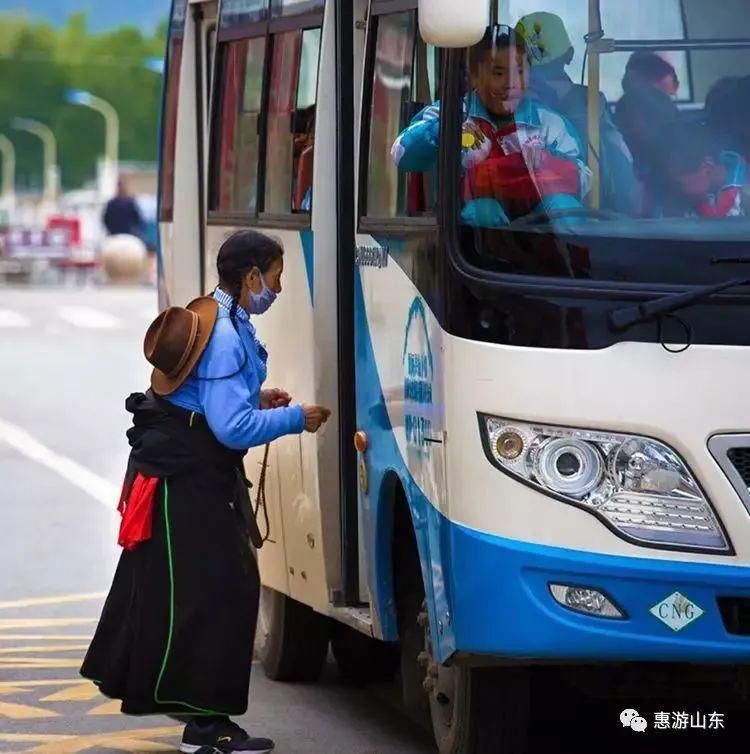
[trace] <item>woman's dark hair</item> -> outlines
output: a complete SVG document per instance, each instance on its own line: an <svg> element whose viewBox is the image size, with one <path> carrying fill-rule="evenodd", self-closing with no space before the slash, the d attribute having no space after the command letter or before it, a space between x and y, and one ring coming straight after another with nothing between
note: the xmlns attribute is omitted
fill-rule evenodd
<svg viewBox="0 0 750 754"><path fill-rule="evenodd" d="M676 69L667 61L658 54L649 52L635 52L630 58L626 66L626 70L622 83L623 90L627 92L638 86L651 85L655 84L664 78L670 75L677 79Z"/></svg>
<svg viewBox="0 0 750 754"><path fill-rule="evenodd" d="M725 148L736 150L744 154L750 153L750 135L748 135L748 117L750 117L750 76L744 77L729 77L722 79L715 84L707 95L705 106L706 120L713 132L723 140Z"/></svg>
<svg viewBox="0 0 750 754"><path fill-rule="evenodd" d="M283 256L283 247L275 240L261 233L251 230L243 230L235 233L225 240L219 250L217 260L217 268L220 284L225 289L232 295L233 302L229 317L234 319L238 305L244 276L254 268L258 268L261 273L265 274L274 262Z"/></svg>
<svg viewBox="0 0 750 754"><path fill-rule="evenodd" d="M705 160L711 158L717 158L721 150L714 135L707 127L701 124L685 124L677 127L672 130L668 139L661 144L657 161L667 182L677 176L683 175L697 171Z"/></svg>

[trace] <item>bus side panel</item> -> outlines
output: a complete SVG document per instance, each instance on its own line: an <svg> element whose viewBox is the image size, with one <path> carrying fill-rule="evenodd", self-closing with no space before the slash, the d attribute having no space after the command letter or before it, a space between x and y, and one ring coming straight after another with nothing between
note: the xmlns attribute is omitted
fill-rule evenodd
<svg viewBox="0 0 750 754"><path fill-rule="evenodd" d="M257 554L262 577L263 584L277 591L288 594L289 587L283 517L281 511L281 500L280 455L277 443L272 443L269 448L266 470L264 493L266 504L267 522L264 512L260 509L257 520L261 535L269 537ZM253 482L253 488L250 493L254 505L257 500L257 496L260 489L260 477L264 459L265 447L251 448L245 460L246 476Z"/></svg>
<svg viewBox="0 0 750 754"><path fill-rule="evenodd" d="M305 433L283 437L275 442L280 483L278 505L283 526L283 543L286 553L288 592L290 596L323 612L327 611L328 595L324 558L316 461L318 436ZM293 397L294 402L316 402L315 369L315 329L313 319L310 248L299 231L267 231L282 242L285 252L283 293L267 313L254 319L259 337L269 351L267 387L277 387L287 390ZM265 556L261 550L261 573L265 584Z"/></svg>
<svg viewBox="0 0 750 754"><path fill-rule="evenodd" d="M440 512L447 508L444 454L446 437L444 433L442 331L405 269L414 269L420 265L428 239L376 239L363 236L357 239L360 247L387 249L389 253L387 267L361 265L356 272L355 301L358 426L368 434L368 449L365 455L367 486L360 484L360 514L363 521L369 585L375 622L383 639L397 639L393 586L392 515L389 476L395 474L401 482L411 510L420 553L423 580L441 656L449 656L453 647L446 570L448 553L443 543Z"/></svg>

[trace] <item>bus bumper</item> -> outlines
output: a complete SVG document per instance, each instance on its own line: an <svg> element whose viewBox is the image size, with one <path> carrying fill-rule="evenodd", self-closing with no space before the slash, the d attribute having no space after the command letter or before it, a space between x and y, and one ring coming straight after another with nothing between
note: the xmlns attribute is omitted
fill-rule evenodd
<svg viewBox="0 0 750 754"><path fill-rule="evenodd" d="M669 561L593 554L508 540L451 524L451 614L449 621L456 651L516 658L570 660L750 662L750 614L744 628L748 635L729 633L719 608L718 597L749 600L745 609L750 610L750 567ZM551 583L594 588L605 592L625 614L624 619L602 618L579 613L556 602L549 588ZM676 629L667 625L650 611L677 591L704 612L690 609L693 620ZM670 608L661 608L662 615L670 617Z"/></svg>

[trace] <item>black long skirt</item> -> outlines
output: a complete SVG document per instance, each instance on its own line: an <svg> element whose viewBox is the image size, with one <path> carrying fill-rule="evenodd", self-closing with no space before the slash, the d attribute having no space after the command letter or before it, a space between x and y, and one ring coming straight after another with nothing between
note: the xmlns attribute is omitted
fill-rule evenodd
<svg viewBox="0 0 750 754"><path fill-rule="evenodd" d="M247 707L260 584L256 561L249 547L240 518L230 503L232 496L231 478L195 471L160 482L153 512L153 536L130 552L124 550L96 632L80 673L95 682L105 696L122 700L122 713L135 715L158 714L189 715L213 714L242 715Z"/></svg>

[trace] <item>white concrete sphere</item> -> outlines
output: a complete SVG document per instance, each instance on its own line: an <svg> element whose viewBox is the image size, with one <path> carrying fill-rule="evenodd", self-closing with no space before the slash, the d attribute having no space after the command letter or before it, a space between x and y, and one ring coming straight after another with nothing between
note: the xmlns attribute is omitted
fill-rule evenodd
<svg viewBox="0 0 750 754"><path fill-rule="evenodd" d="M132 235L126 234L120 234L107 237L102 245L101 258L103 270L108 280L112 282L137 282L142 279L146 265L147 255L147 249L142 240Z"/></svg>

